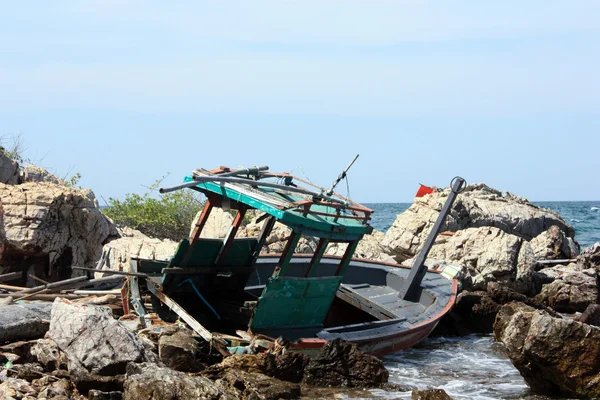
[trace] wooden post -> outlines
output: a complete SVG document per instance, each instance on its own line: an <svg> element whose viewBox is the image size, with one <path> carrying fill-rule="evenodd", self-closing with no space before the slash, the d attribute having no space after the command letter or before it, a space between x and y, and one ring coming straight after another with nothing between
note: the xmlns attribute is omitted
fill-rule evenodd
<svg viewBox="0 0 600 400"><path fill-rule="evenodd" d="M316 275L317 270L317 266L324 254L329 243L329 240L325 238L320 238L317 248L312 258L307 271L306 272L305 277L312 277Z"/></svg>
<svg viewBox="0 0 600 400"><path fill-rule="evenodd" d="M261 249L265 244L274 226L276 221L275 217L270 216L264 223L261 229L258 242L253 252L251 263L251 266L254 266L260 254Z"/></svg>
<svg viewBox="0 0 600 400"><path fill-rule="evenodd" d="M302 234L292 231L291 235L288 237L286 245L283 253L281 257L278 265L275 269L272 276L273 278L277 278L279 275L284 274L294 253L296 247Z"/></svg>
<svg viewBox="0 0 600 400"><path fill-rule="evenodd" d="M360 239L349 242L348 246L336 271L336 275L343 275L345 272L349 264L356 249Z"/></svg>
<svg viewBox="0 0 600 400"><path fill-rule="evenodd" d="M239 202L239 209L225 238L224 243L216 259L215 264L221 264L225 258L242 223L247 209L247 206Z"/></svg>
<svg viewBox="0 0 600 400"><path fill-rule="evenodd" d="M190 248L196 243L209 217L211 211L213 207L212 201L212 195L207 198L203 210L197 221L194 229L190 237Z"/></svg>

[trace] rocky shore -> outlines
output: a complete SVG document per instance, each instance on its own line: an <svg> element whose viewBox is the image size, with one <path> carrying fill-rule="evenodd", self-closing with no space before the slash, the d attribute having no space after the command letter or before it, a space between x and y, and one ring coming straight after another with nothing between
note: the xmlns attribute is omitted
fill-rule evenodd
<svg viewBox="0 0 600 400"><path fill-rule="evenodd" d="M21 174L17 164L0 155L1 171L0 182L0 398L176 399L180 398L235 399L322 398L338 388L395 388L387 384L388 374L380 361L343 342L331 342L312 360L298 353L271 350L222 357L183 325L165 323L155 317L146 329L136 315L124 315L117 294L94 296L74 291L19 293L33 286L87 275L72 266L99 268L95 278L102 278L102 270L128 271L131 256L167 261L178 244L123 227L119 229L100 211L92 191L66 187L59 179L36 167L29 167ZM555 212L536 206L525 199L478 184L468 186L458 198L426 262L431 269L457 268L460 291L455 307L436 328L436 335L462 335L472 333L494 333L496 340L504 344L508 356L535 393L592 398L600 396L600 360L596 349L600 333L600 306L598 302L598 272L600 268L600 243L580 251L573 228ZM366 236L358 246L356 257L409 265L421 248L450 190L446 189L415 199L414 205L398 216L389 230ZM280 253L289 233L284 225L277 225L268 239L265 252ZM213 212L208 235L222 237L231 221L229 213ZM237 233L241 236L255 236L260 226L253 220ZM299 242L296 252L313 252L317 244L309 238ZM413 398L446 398L444 393L413 393ZM332 244L325 253L340 256L344 249Z"/></svg>

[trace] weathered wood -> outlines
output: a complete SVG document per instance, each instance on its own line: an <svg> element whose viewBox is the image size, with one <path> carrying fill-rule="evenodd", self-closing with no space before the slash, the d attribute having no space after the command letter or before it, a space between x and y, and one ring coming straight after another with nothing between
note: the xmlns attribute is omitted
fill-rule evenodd
<svg viewBox="0 0 600 400"><path fill-rule="evenodd" d="M15 295L22 295L41 291L45 289L54 289L72 285L79 283L83 281L87 281L89 279L85 276L80 276L82 277L77 277L44 285L26 289L15 293Z"/></svg>
<svg viewBox="0 0 600 400"><path fill-rule="evenodd" d="M147 278L149 276L146 274L142 273L128 272L124 271L104 270L97 270L93 268L77 267L72 267L72 269L73 269L98 272L109 274L121 275L128 276L132 276L143 277Z"/></svg>
<svg viewBox="0 0 600 400"><path fill-rule="evenodd" d="M87 296L72 294L57 293L41 294L37 293L33 293L31 297L28 297L28 300L32 300L51 301L58 297L66 299L76 299L81 298ZM16 293L0 293L0 298L14 297Z"/></svg>
<svg viewBox="0 0 600 400"><path fill-rule="evenodd" d="M43 284L44 285L51 283L49 282L44 280L38 277L33 274L28 274L28 277L38 282Z"/></svg>
<svg viewBox="0 0 600 400"><path fill-rule="evenodd" d="M1 284L0 285L0 289L14 291L19 291L27 289L26 287L9 285Z"/></svg>
<svg viewBox="0 0 600 400"><path fill-rule="evenodd" d="M572 263L577 261L577 259L559 259L555 260L537 260L536 263L539 264L543 265L562 264L567 264Z"/></svg>
<svg viewBox="0 0 600 400"><path fill-rule="evenodd" d="M73 291L73 294L78 295L88 296L89 295L120 295L120 289L113 289L111 290L77 290Z"/></svg>
<svg viewBox="0 0 600 400"><path fill-rule="evenodd" d="M10 272L12 273L8 273L0 275L0 282L8 281L18 279L22 277L22 272Z"/></svg>
<svg viewBox="0 0 600 400"><path fill-rule="evenodd" d="M156 284L151 281L147 281L147 287L157 298L174 312L191 327L191 328L208 342L211 343L213 338L211 332L205 328L195 319L189 314L176 302L168 296L164 294Z"/></svg>

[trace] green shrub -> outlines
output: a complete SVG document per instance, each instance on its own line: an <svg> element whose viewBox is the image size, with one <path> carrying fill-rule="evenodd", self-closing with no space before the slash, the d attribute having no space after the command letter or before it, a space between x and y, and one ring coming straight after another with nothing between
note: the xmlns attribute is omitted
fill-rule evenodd
<svg viewBox="0 0 600 400"><path fill-rule="evenodd" d="M191 224L195 216L203 205L200 195L188 189L181 190L161 195L157 198L153 196L165 178L161 178L149 187L149 191L142 195L130 193L126 195L123 201L109 197L108 206L102 211L119 226L127 226L138 230L151 237L166 238L178 241L188 236Z"/></svg>

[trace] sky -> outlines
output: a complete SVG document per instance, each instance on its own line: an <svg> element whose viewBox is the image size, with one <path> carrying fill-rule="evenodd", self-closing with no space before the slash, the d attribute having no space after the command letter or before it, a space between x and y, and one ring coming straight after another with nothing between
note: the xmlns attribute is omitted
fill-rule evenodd
<svg viewBox="0 0 600 400"><path fill-rule="evenodd" d="M146 187L167 174L164 185L176 184L197 167L269 165L272 171L288 171L328 187L357 153L361 155L348 174L350 198L362 202L411 202L420 183L444 187L456 175L537 201L600 200L600 77L600 3L596 0L564 1L426 1L376 0L184 2L92 0L88 1L5 2L0 13L0 137L7 148L15 135L21 138L26 158L61 177L82 173L81 185L92 189L100 201L146 191ZM345 183L339 193L348 194Z"/></svg>

